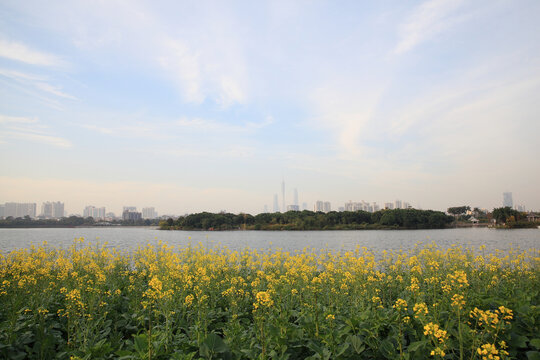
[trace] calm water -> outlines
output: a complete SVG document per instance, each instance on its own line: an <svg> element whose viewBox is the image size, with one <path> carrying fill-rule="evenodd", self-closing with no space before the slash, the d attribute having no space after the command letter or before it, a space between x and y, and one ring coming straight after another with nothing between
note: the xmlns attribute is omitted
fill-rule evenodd
<svg viewBox="0 0 540 360"><path fill-rule="evenodd" d="M107 242L108 246L123 249L135 248L140 245L155 244L161 240L171 245L185 247L189 245L195 246L200 243L208 247L225 246L233 250L241 250L248 247L261 250L280 249L291 252L308 248L312 249L353 250L358 246L377 251L386 250L409 249L419 242L425 244L434 243L444 249L456 244L476 248L484 244L488 250L500 249L504 251L513 248L528 249L532 248L540 249L540 229L500 230L480 228L432 230L410 230L332 231L236 231L214 232L190 231L161 231L154 228L127 228L81 228L59 229L0 229L0 251L5 253L16 249L27 248L33 244L39 245L46 240L50 246L68 248L75 238L84 237L87 241L103 243Z"/></svg>

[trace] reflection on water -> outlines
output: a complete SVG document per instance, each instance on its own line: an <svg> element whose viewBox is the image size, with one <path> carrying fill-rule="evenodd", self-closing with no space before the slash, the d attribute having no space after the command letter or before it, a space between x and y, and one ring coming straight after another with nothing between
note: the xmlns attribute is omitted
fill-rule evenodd
<svg viewBox="0 0 540 360"><path fill-rule="evenodd" d="M384 250L408 250L418 243L427 244L434 243L443 248L459 245L476 248L484 244L487 251L498 249L504 251L514 248L527 249L531 248L540 249L540 229L499 230L483 228L431 230L387 230L331 231L227 231L223 232L187 231L162 231L151 228L124 228L80 228L58 229L0 229L0 251L5 252L40 244L46 240L50 246L66 248L70 246L75 238L82 237L93 243L108 243L108 246L120 249L133 249L140 245L157 244L160 240L174 246L186 247L201 244L207 247L226 247L232 250L241 250L248 248L263 250L281 249L289 252L300 251L306 248L314 250L327 249L338 251L354 250L358 246L377 252Z"/></svg>

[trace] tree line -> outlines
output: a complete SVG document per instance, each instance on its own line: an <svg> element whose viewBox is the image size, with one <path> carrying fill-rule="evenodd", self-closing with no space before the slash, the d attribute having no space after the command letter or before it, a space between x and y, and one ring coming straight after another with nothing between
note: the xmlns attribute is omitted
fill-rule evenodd
<svg viewBox="0 0 540 360"><path fill-rule="evenodd" d="M308 211L290 211L283 213L262 213L254 216L249 214L215 213L204 212L182 216L175 220L171 218L159 223L160 229L173 230L232 230L236 229L255 230L344 230L367 229L435 229L447 227L455 219L439 211L410 209L395 209L391 210L382 210L372 213L364 211L349 211L339 212L333 211L328 213Z"/></svg>
<svg viewBox="0 0 540 360"><path fill-rule="evenodd" d="M33 219L28 216L15 218L10 216L4 219L0 219L0 228L20 228L43 227L49 227L53 228L64 227L91 226L106 226L110 225L125 226L158 226L158 219L123 220L116 220L105 222L101 220L97 220L91 217L84 218L79 216L71 216L58 219Z"/></svg>

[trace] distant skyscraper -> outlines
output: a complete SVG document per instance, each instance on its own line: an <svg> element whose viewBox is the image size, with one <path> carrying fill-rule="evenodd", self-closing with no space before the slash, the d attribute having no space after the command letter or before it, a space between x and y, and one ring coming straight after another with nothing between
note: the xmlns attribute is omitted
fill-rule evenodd
<svg viewBox="0 0 540 360"><path fill-rule="evenodd" d="M282 211L285 212L286 210L285 193L285 183L283 179L282 184Z"/></svg>
<svg viewBox="0 0 540 360"><path fill-rule="evenodd" d="M503 195L503 207L508 207L513 208L513 202L512 193L510 192L504 192Z"/></svg>
<svg viewBox="0 0 540 360"><path fill-rule="evenodd" d="M324 202L323 206L323 210L326 214L327 213L331 211L331 203L327 201L325 202Z"/></svg>
<svg viewBox="0 0 540 360"><path fill-rule="evenodd" d="M299 206L297 205L288 205L287 207L287 211L299 211Z"/></svg>
<svg viewBox="0 0 540 360"><path fill-rule="evenodd" d="M137 210L135 206L124 206L123 209L123 211L129 211L136 212Z"/></svg>
<svg viewBox="0 0 540 360"><path fill-rule="evenodd" d="M142 209L142 218L145 219L154 219L158 217L158 215L154 207L147 207Z"/></svg>
<svg viewBox="0 0 540 360"><path fill-rule="evenodd" d="M385 203L385 209L392 209L394 208L394 204L392 203Z"/></svg>
<svg viewBox="0 0 540 360"><path fill-rule="evenodd" d="M315 212L323 212L324 210L324 202L319 200L315 202L314 209Z"/></svg>
<svg viewBox="0 0 540 360"><path fill-rule="evenodd" d="M278 194L274 194L273 208L273 212L275 213L280 211L279 207L278 198Z"/></svg>
<svg viewBox="0 0 540 360"><path fill-rule="evenodd" d="M98 208L93 206L86 206L83 212L83 216L84 218L91 217L95 219L105 219L106 215L106 209L107 208L103 207Z"/></svg>
<svg viewBox="0 0 540 360"><path fill-rule="evenodd" d="M297 206L297 208L299 204L298 199L298 192L297 188L294 188L294 195L293 199L294 199L293 205Z"/></svg>
<svg viewBox="0 0 540 360"><path fill-rule="evenodd" d="M52 203L50 202L43 202L41 208L41 216L45 217L46 218L52 218L52 214L53 212L52 207Z"/></svg>
<svg viewBox="0 0 540 360"><path fill-rule="evenodd" d="M308 206L306 202L303 202L302 205L302 210L307 210L308 208Z"/></svg>
<svg viewBox="0 0 540 360"><path fill-rule="evenodd" d="M0 217L6 217L6 218L10 216L16 218L28 216L32 218L36 217L36 203L6 203L0 206L0 208L3 209L3 213L0 213Z"/></svg>
<svg viewBox="0 0 540 360"><path fill-rule="evenodd" d="M268 205L265 204L264 207L263 213L268 213L269 212L268 209Z"/></svg>
<svg viewBox="0 0 540 360"><path fill-rule="evenodd" d="M395 203L395 209L402 209L402 201L400 200L396 200Z"/></svg>

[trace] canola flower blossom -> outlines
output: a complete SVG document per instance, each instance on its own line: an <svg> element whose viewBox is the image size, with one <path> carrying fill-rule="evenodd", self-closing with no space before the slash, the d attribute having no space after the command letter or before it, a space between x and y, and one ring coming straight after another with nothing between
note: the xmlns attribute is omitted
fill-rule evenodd
<svg viewBox="0 0 540 360"><path fill-rule="evenodd" d="M472 249L454 246L444 250L434 245L417 246L409 251L391 251L376 253L364 248L343 252L303 250L295 252L254 250L234 251L222 247L208 248L202 247L175 248L163 243L150 244L132 251L122 251L77 240L70 249L56 249L47 245L0 254L0 358L79 358L112 357L165 359L176 358L222 358L248 359L273 357L280 358L384 359L401 356L413 359L433 358L504 359L525 352L540 352L533 341L517 344L512 339L521 338L534 339L535 335L516 323L527 319L536 324L540 323L535 297L540 291L540 252L536 250L510 250L479 255Z"/></svg>

